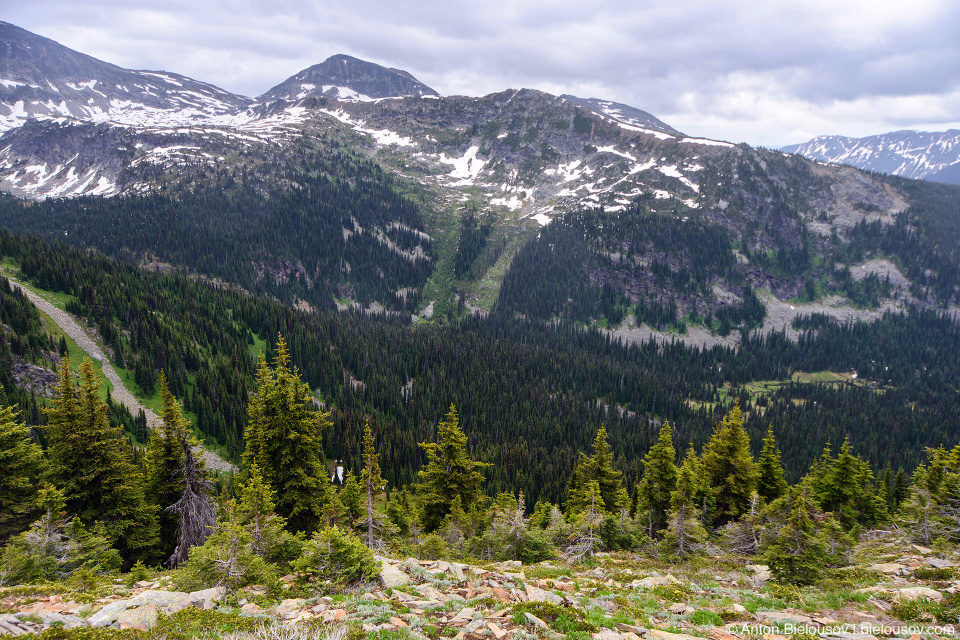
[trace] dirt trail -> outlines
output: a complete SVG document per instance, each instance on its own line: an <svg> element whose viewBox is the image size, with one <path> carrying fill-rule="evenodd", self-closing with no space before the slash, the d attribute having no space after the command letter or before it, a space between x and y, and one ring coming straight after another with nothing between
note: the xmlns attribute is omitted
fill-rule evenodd
<svg viewBox="0 0 960 640"><path fill-rule="evenodd" d="M137 398L127 389L107 357L86 332L70 315L10 278L11 285L23 291L34 305L45 313L91 357L101 363L103 374L112 385L111 398L123 405L135 416L142 409L146 415L148 427L154 428L161 423L160 418L150 409L141 404ZM201 449L207 468L223 471L234 469L235 467L212 452Z"/></svg>

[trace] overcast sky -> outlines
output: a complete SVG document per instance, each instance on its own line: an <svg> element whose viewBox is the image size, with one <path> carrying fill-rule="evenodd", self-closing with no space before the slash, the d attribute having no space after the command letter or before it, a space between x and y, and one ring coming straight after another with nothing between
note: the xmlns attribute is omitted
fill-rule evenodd
<svg viewBox="0 0 960 640"><path fill-rule="evenodd" d="M302 69L339 52L408 71L443 94L481 95L517 86L615 100L643 109L687 134L774 147L802 141L821 134L866 135L899 129L941 130L960 127L960 4L955 0L615 0L497 1L423 0L419 2L362 0L160 0L0 0L0 18L90 55L127 68L174 71L247 96L256 96Z"/></svg>

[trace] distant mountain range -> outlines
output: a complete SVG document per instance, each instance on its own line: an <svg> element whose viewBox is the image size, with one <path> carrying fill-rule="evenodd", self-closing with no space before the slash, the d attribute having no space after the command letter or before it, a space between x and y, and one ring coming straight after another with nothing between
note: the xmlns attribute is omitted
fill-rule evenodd
<svg viewBox="0 0 960 640"><path fill-rule="evenodd" d="M783 147L783 152L799 154L816 161L846 164L862 169L906 177L960 185L960 131L926 132L904 130L860 138L853 138L841 136L819 136L807 142Z"/></svg>

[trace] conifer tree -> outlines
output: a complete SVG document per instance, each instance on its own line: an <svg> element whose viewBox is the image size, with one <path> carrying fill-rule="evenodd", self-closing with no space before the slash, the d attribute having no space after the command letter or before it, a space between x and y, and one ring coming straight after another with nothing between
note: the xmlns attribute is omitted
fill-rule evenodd
<svg viewBox="0 0 960 640"><path fill-rule="evenodd" d="M706 540L707 534L699 518L697 510L697 501L703 490L700 463L691 442L691 444L677 475L676 487L671 496L671 506L669 526L665 535L665 543L676 552L682 562L688 555L698 550Z"/></svg>
<svg viewBox="0 0 960 640"><path fill-rule="evenodd" d="M285 520L274 512L275 505L273 492L265 482L258 467L254 465L249 471L248 480L239 487L235 510L237 522L249 535L251 551L258 556L269 562L281 560L291 536L285 529Z"/></svg>
<svg viewBox="0 0 960 640"><path fill-rule="evenodd" d="M185 421L174 397L169 388L165 372L160 373L160 386L162 405L161 424L151 432L146 455L146 486L148 499L159 511L160 549L165 558L171 554L176 546L179 526L177 514L166 510L183 496L184 480L182 472L184 453L180 441L180 437L186 429Z"/></svg>
<svg viewBox="0 0 960 640"><path fill-rule="evenodd" d="M775 540L767 552L765 558L775 578L779 581L803 585L812 584L821 576L826 554L822 541L817 535L811 514L815 509L815 503L807 495L808 487L802 485L791 490L786 499L788 514L785 525L779 531Z"/></svg>
<svg viewBox="0 0 960 640"><path fill-rule="evenodd" d="M352 470L348 470L345 475L344 484L340 492L339 497L342 505L346 511L347 518L351 527L358 521L363 511L363 498L361 494L361 488L356 475L354 474Z"/></svg>
<svg viewBox="0 0 960 640"><path fill-rule="evenodd" d="M667 516L671 502L671 496L676 487L677 479L676 454L672 439L672 429L667 421L663 423L657 441L651 448L644 459L644 471L639 490L640 497L647 510L648 534L650 537L667 526Z"/></svg>
<svg viewBox="0 0 960 640"><path fill-rule="evenodd" d="M613 468L613 460L607 440L607 431L601 425L593 444L594 455L590 457L581 457L579 473L579 486L571 489L571 494L568 500L568 513L578 513L586 509L591 500L590 483L596 483L600 492L600 501L599 508L606 513L619 514L620 509L628 506L629 497L623 484L622 472Z"/></svg>
<svg viewBox="0 0 960 640"><path fill-rule="evenodd" d="M362 474L362 482L366 497L367 546L374 549L374 531L376 524L374 504L376 495L384 488L386 484L382 477L379 462L379 457L374 448L374 442L368 418L365 425L363 441L363 458L364 466Z"/></svg>
<svg viewBox="0 0 960 640"><path fill-rule="evenodd" d="M736 518L749 509L751 494L755 491L757 477L756 466L750 451L749 438L744 427L744 420L738 400L734 406L722 419L704 448L701 460L704 477L715 499L715 524L722 524Z"/></svg>
<svg viewBox="0 0 960 640"><path fill-rule="evenodd" d="M320 526L324 512L333 499L333 492L327 480L326 469L322 460L321 431L331 425L329 412L313 411L308 407L311 398L308 386L301 381L299 371L291 366L290 357L285 343L281 335L278 339L275 365L272 369L261 354L257 376L258 390L248 405L248 424L245 432L246 446L242 461L248 470L255 464L261 469L264 479L278 497L276 508L278 514L284 517L290 530L308 532L316 530Z"/></svg>
<svg viewBox="0 0 960 640"><path fill-rule="evenodd" d="M425 530L431 532L439 528L450 511L453 499L459 495L462 504L473 505L480 496L483 477L480 469L490 465L471 460L466 451L467 438L460 427L456 407L452 404L445 420L438 425L438 441L434 443L419 443L428 456L427 464L419 472L420 481L417 486L422 523Z"/></svg>
<svg viewBox="0 0 960 640"><path fill-rule="evenodd" d="M35 501L40 479L45 470L45 463L40 446L33 442L28 427L18 422L18 417L13 407L1 407L0 412L0 543L10 536L26 529L36 518L39 513Z"/></svg>
<svg viewBox="0 0 960 640"><path fill-rule="evenodd" d="M81 367L79 387L75 386L68 359L61 362L55 397L46 411L47 417L48 449L52 478L63 491L68 513L86 526L102 521L108 537L128 563L144 554L157 543L156 510L146 503L143 476L132 462L129 444L117 428L111 427L107 413L107 405L99 398L100 380L89 359L85 359Z"/></svg>
<svg viewBox="0 0 960 640"><path fill-rule="evenodd" d="M784 495L787 489L787 484L784 478L783 468L781 462L781 453L775 442L772 425L770 425L763 446L758 465L757 492L766 503L770 503Z"/></svg>

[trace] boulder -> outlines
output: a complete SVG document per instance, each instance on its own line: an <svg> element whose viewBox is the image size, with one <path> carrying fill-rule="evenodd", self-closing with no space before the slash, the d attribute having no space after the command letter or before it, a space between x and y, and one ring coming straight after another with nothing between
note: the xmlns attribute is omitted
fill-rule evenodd
<svg viewBox="0 0 960 640"><path fill-rule="evenodd" d="M87 620L74 615L67 615L53 612L41 611L36 614L40 619L44 627L57 626L66 629L70 629L88 626Z"/></svg>
<svg viewBox="0 0 960 640"><path fill-rule="evenodd" d="M953 566L952 562L946 559L938 558L928 558L926 560L929 565L935 568L948 568Z"/></svg>
<svg viewBox="0 0 960 640"><path fill-rule="evenodd" d="M192 606L193 600L190 594L182 592L160 591L155 590L153 591L146 591L130 600L130 607L143 607L151 605L155 605L158 611L163 613L169 616L181 610Z"/></svg>
<svg viewBox="0 0 960 640"><path fill-rule="evenodd" d="M562 604L563 598L553 593L537 587L527 584L526 589L527 601L532 602L546 602L557 605Z"/></svg>
<svg viewBox="0 0 960 640"><path fill-rule="evenodd" d="M772 574L768 565L753 564L755 565L747 565L746 569L752 572L755 579L762 581L766 581L772 579Z"/></svg>
<svg viewBox="0 0 960 640"><path fill-rule="evenodd" d="M120 614L124 612L132 606L130 600L122 600L114 602L108 604L92 615L87 620L90 626L96 628L112 626L117 620Z"/></svg>
<svg viewBox="0 0 960 640"><path fill-rule="evenodd" d="M784 624L804 625L812 623L812 618L803 615L777 611L758 611L756 615L762 620L764 620L771 624L779 625Z"/></svg>
<svg viewBox="0 0 960 640"><path fill-rule="evenodd" d="M395 588L404 586L410 583L410 577L396 566L386 563L382 563L382 567L379 576L380 581L384 588Z"/></svg>
<svg viewBox="0 0 960 640"><path fill-rule="evenodd" d="M204 609L212 609L216 606L216 602L220 601L226 594L226 587L214 587L204 590L192 592L188 594L191 599L192 606L201 607Z"/></svg>
<svg viewBox="0 0 960 640"><path fill-rule="evenodd" d="M907 568L903 565L898 563L878 563L880 564L875 564L868 567L869 570L885 574L894 575L899 575L905 572Z"/></svg>
<svg viewBox="0 0 960 640"><path fill-rule="evenodd" d="M134 629L142 631L146 631L152 628L156 625L158 618L158 605L154 603L150 603L140 607L124 610L118 617L117 622L120 629Z"/></svg>
<svg viewBox="0 0 960 640"><path fill-rule="evenodd" d="M702 640L686 634L678 634L665 631L658 629L651 629L647 631L646 640Z"/></svg>
<svg viewBox="0 0 960 640"><path fill-rule="evenodd" d="M938 602L943 599L943 594L933 589L917 586L919 587L912 587L899 589L896 593L894 599L898 602L905 600L913 600L924 599Z"/></svg>

